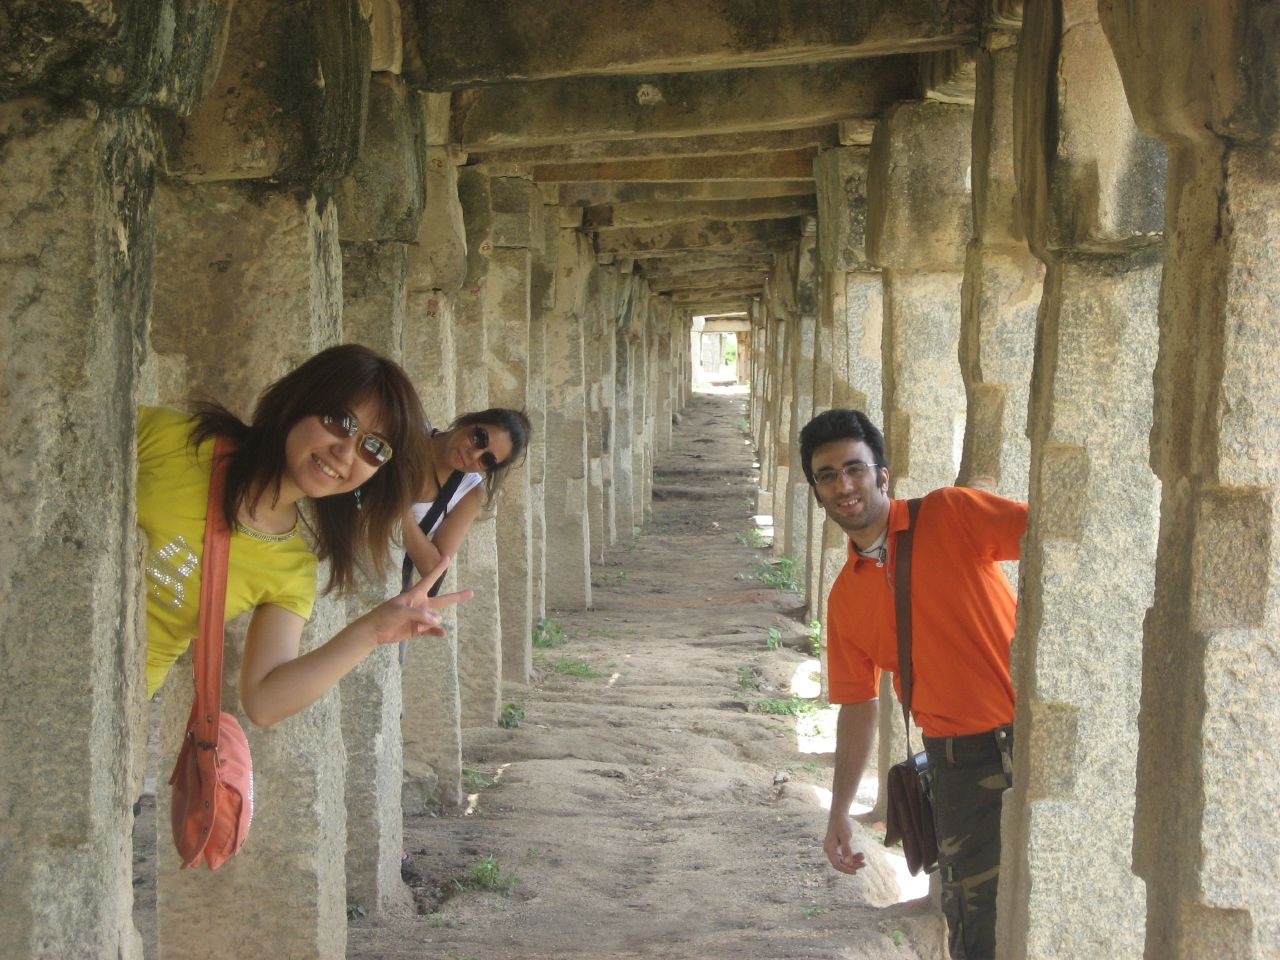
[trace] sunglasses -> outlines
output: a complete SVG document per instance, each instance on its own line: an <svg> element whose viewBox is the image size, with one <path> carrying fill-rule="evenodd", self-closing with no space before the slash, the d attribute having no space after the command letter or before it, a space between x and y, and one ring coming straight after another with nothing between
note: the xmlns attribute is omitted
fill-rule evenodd
<svg viewBox="0 0 1280 960"><path fill-rule="evenodd" d="M483 451L479 459L481 466L487 471L492 471L500 465L492 452L487 452L490 441L488 431L483 427L478 425L473 427L469 434L470 443L476 450Z"/></svg>
<svg viewBox="0 0 1280 960"><path fill-rule="evenodd" d="M377 434L361 430L358 420L348 413L337 416L321 415L319 419L321 423L330 434L339 439L357 438L356 453L364 462L376 468L385 464L393 457L393 448L387 440Z"/></svg>

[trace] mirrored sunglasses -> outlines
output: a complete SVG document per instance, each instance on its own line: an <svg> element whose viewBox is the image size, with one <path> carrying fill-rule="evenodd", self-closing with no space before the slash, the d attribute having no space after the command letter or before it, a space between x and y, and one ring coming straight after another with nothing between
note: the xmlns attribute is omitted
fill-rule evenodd
<svg viewBox="0 0 1280 960"><path fill-rule="evenodd" d="M390 443L378 434L361 430L358 420L349 413L336 416L324 415L318 417L321 423L332 436L341 439L357 437L356 454L370 466L379 467L387 463L393 457L393 449Z"/></svg>
<svg viewBox="0 0 1280 960"><path fill-rule="evenodd" d="M497 459L492 452L486 452L490 442L488 431L483 427L476 424L469 433L470 444L477 450L484 451L479 459L481 466L487 471L492 471L499 466Z"/></svg>

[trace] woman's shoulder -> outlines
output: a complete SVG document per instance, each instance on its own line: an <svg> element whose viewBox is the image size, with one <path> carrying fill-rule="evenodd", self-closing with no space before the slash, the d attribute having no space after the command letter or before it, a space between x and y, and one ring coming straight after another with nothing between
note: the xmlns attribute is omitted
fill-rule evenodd
<svg viewBox="0 0 1280 960"><path fill-rule="evenodd" d="M185 449L189 446L195 422L191 415L182 411L160 407L141 407L139 411L137 433L139 460L143 462L172 455Z"/></svg>

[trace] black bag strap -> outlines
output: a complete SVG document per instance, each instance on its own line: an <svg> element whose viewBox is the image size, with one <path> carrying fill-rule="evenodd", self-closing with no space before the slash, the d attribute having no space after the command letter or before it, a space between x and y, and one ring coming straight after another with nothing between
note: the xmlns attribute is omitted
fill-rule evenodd
<svg viewBox="0 0 1280 960"><path fill-rule="evenodd" d="M907 745L907 760L911 760L913 756L910 741L910 705L912 697L913 679L912 660L911 563L913 538L922 498L914 498L907 501L909 516L909 526L897 534L894 567L894 587L898 642L900 691Z"/></svg>
<svg viewBox="0 0 1280 960"><path fill-rule="evenodd" d="M430 533L437 521L447 515L448 506L464 476L462 471L454 470L442 486L419 526L426 536L430 537ZM408 590L413 581L414 563L406 551L402 568L402 590ZM442 580L437 582L429 590L429 596L437 596Z"/></svg>

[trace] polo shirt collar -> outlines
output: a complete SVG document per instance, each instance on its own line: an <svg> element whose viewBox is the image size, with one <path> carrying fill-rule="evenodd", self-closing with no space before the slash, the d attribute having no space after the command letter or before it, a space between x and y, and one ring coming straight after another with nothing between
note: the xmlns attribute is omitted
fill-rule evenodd
<svg viewBox="0 0 1280 960"><path fill-rule="evenodd" d="M907 501L891 498L887 531L886 545L891 558L896 548L896 534L907 529L910 524L910 516ZM863 561L871 563L875 561L858 553L853 541L850 537L847 545L849 558L856 564Z"/></svg>

